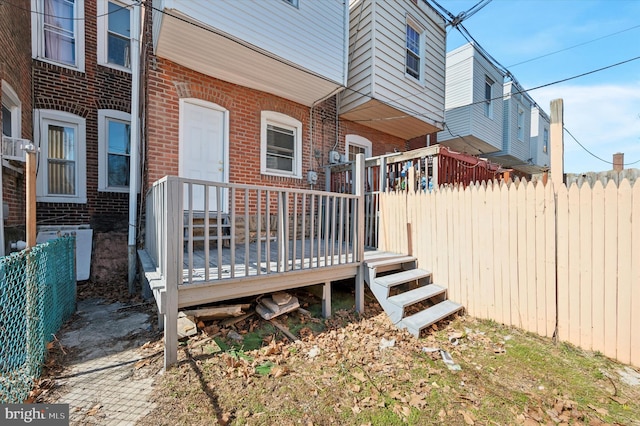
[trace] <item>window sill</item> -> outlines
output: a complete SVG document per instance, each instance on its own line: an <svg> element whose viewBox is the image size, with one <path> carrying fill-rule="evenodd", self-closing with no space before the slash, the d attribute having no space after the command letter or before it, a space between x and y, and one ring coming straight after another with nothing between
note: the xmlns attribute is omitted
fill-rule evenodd
<svg viewBox="0 0 640 426"><path fill-rule="evenodd" d="M41 62L62 68L81 73L85 73L84 65L81 67L51 60L47 58L41 57L35 57L34 59Z"/></svg>
<svg viewBox="0 0 640 426"><path fill-rule="evenodd" d="M60 203L83 204L87 204L87 197L73 197L51 196L36 196L36 202L49 203Z"/></svg>
<svg viewBox="0 0 640 426"><path fill-rule="evenodd" d="M261 174L265 176L284 178L297 179L302 179L302 176L293 174L274 171L268 170L263 170L262 169Z"/></svg>
<svg viewBox="0 0 640 426"><path fill-rule="evenodd" d="M132 73L131 68L126 67L100 61L99 63L98 61L98 65L112 70L116 70L127 74L131 74Z"/></svg>

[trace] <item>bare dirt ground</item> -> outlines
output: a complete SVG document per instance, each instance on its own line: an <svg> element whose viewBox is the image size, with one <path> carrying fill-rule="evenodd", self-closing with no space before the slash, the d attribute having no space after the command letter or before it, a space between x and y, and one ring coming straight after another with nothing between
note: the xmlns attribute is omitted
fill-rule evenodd
<svg viewBox="0 0 640 426"><path fill-rule="evenodd" d="M441 322L416 339L393 326L369 293L365 312L362 316L353 312L353 298L348 285L341 292L339 288L333 293L334 315L328 320L320 318L320 300L313 291L294 292L310 315L296 311L276 318L299 340L294 341L271 323L253 315L234 324L225 324L221 321L200 321L196 335L180 343L178 365L155 377L151 402L156 408L135 424L148 425L298 425L392 425L396 424L499 425L515 424L640 425L640 374L637 369L617 363L601 355L495 323L463 316L449 322ZM41 384L46 393L55 393L57 377L74 355L59 353L60 345L52 345L50 363ZM136 367L154 373L161 369L162 357L155 355L163 348L158 334L149 335L149 342L140 349L149 355ZM115 284L109 300L152 306L129 298L124 284ZM441 350L450 354L453 365L445 364ZM96 297L95 290L88 288L81 297Z"/></svg>

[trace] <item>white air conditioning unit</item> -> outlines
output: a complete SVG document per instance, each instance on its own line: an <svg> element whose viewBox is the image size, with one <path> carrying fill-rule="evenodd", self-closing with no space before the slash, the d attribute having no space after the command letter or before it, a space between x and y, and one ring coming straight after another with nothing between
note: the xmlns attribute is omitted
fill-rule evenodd
<svg viewBox="0 0 640 426"><path fill-rule="evenodd" d="M3 135L2 140L2 148L1 155L3 159L25 162L26 158L26 152L24 148L32 142L26 139L8 137Z"/></svg>

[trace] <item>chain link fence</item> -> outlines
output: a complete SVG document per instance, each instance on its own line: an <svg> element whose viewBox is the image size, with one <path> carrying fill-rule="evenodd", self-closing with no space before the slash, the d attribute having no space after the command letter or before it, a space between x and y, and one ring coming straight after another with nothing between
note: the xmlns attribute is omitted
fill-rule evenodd
<svg viewBox="0 0 640 426"><path fill-rule="evenodd" d="M35 380L39 377L46 354L46 345L61 326L75 311L76 305L75 240L74 236L66 236L38 245L30 250L25 250L0 259L0 403L22 403L27 397Z"/></svg>

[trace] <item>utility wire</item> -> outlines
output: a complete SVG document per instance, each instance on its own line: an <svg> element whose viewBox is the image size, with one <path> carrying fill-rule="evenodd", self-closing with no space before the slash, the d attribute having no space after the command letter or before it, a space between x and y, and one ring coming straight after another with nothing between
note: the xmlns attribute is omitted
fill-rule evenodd
<svg viewBox="0 0 640 426"><path fill-rule="evenodd" d="M614 163L610 161L606 160L595 154L587 148L581 143L578 140L566 127L563 127L564 131L583 149L589 154L595 158L605 163L613 165ZM624 165L622 166L628 166L633 165L637 163L640 163L640 159L636 161L622 164Z"/></svg>
<svg viewBox="0 0 640 426"><path fill-rule="evenodd" d="M575 48L583 46L597 41L610 37L635 29L640 28L640 24L632 27L625 29L606 35L587 41L552 52L532 58L524 61L509 65L509 67L514 67L540 59L546 57L569 50Z"/></svg>

